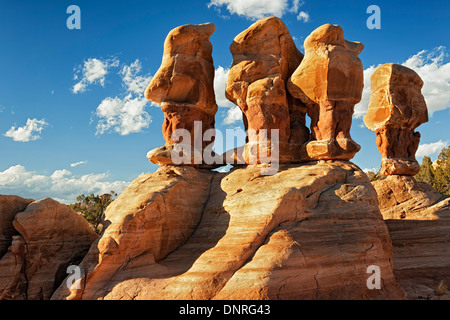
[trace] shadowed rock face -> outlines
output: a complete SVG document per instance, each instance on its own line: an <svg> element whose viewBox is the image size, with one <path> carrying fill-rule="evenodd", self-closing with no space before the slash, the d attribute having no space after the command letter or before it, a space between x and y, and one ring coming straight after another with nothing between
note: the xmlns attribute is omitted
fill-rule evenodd
<svg viewBox="0 0 450 320"><path fill-rule="evenodd" d="M287 86L290 93L307 105L308 114L311 118L311 140L305 147L308 158L316 160L325 159L341 159L350 160L361 147L351 139L350 132L354 105L360 101L363 88L363 66L358 56L364 46L360 43L345 40L342 28L337 25L326 24L313 31L306 39L304 44L305 52L304 58L289 80Z"/></svg>
<svg viewBox="0 0 450 320"><path fill-rule="evenodd" d="M163 57L161 65L145 91L145 97L151 101L160 104L165 117L162 129L166 143L164 147L158 148L149 153L149 160L160 165L173 163L169 153L164 151L177 143L178 139L174 139L172 135L177 129L183 129L188 131L191 137L190 142L182 142L194 147L194 122L199 121L202 125L201 131L197 133L201 137L208 129L214 129L214 116L217 111L213 84L215 71L212 56L212 46L209 39L216 27L210 23L198 25L184 25L171 30L165 41ZM200 153L210 142L206 142L200 145Z"/></svg>
<svg viewBox="0 0 450 320"><path fill-rule="evenodd" d="M16 214L25 210L28 205L35 200L29 199L25 199L17 196L9 195L0 195L0 259L8 248L11 243L12 237L18 234L17 230L14 229L13 225L13 221Z"/></svg>
<svg viewBox="0 0 450 320"><path fill-rule="evenodd" d="M378 67L371 77L371 96L368 110L364 120L367 127L376 133L376 144L382 156L382 164L381 173L385 175L399 174L404 175L416 175L420 167L415 158L420 139L420 133L413 131L421 124L428 121L427 107L424 98L421 93L423 82L417 73L406 67L392 63L388 63Z"/></svg>
<svg viewBox="0 0 450 320"><path fill-rule="evenodd" d="M48 300L66 275L67 267L72 264L78 264L98 235L91 230L87 221L65 205L61 204L54 200L48 198L31 203L15 215L12 223L15 231L6 254L0 260L0 300ZM27 203L31 201L19 198L22 203Z"/></svg>
<svg viewBox="0 0 450 320"><path fill-rule="evenodd" d="M292 97L286 89L286 81L303 58L303 54L298 51L286 26L279 18L269 17L258 21L236 36L230 47L233 58L233 63L228 76L226 91L226 97L241 108L246 129L254 130L255 134L248 137L248 144L270 144L272 138L269 133L271 129L279 130L280 156L280 162L300 160L300 145L309 139L309 132L305 125L306 108L302 102ZM260 129L268 130L267 138L261 134Z"/></svg>

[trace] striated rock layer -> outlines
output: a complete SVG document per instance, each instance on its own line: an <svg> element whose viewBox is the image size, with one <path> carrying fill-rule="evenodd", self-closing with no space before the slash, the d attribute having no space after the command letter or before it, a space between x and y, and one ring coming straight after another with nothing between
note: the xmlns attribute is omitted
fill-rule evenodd
<svg viewBox="0 0 450 320"><path fill-rule="evenodd" d="M278 174L263 177L260 170L266 165L255 165L234 169L228 173L214 173L190 167L163 166L157 172L135 180L107 211L106 217L111 223L102 236L92 247L80 266L85 270L80 289L60 286L51 299L400 299L404 296L393 277L392 248L387 228L378 209L376 193L366 175L350 162L327 162L281 165ZM367 268L372 265L380 266L382 285L380 289L369 289Z"/></svg>
<svg viewBox="0 0 450 320"><path fill-rule="evenodd" d="M420 297L429 298L436 298L436 289L442 280L448 286L450 282L450 197L439 194L428 184L416 181L414 177L408 176L392 175L383 180L372 182L377 192L381 211L388 227L394 250L394 270L395 276L406 293L408 299L416 299ZM448 294L446 299L450 299Z"/></svg>

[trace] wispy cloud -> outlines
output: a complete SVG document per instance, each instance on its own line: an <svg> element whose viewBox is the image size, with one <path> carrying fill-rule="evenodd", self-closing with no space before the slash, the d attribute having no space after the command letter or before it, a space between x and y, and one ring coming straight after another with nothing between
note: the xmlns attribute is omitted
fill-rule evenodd
<svg viewBox="0 0 450 320"><path fill-rule="evenodd" d="M76 176L66 169L56 170L50 175L46 175L40 174L34 171L28 171L23 165L14 165L0 173L0 194L14 194L28 198L32 198L38 200L46 197L50 197L65 204L75 203L77 195L90 193L99 194L107 193L113 190L120 194L129 184L129 182L121 181L108 181L109 173L104 173L96 174L92 173L80 176Z"/></svg>
<svg viewBox="0 0 450 320"><path fill-rule="evenodd" d="M11 138L15 141L20 142L27 142L36 140L40 138L40 135L45 126L49 124L43 119L40 120L36 119L27 119L26 124L22 127L17 127L13 126L3 135L10 138Z"/></svg>
<svg viewBox="0 0 450 320"><path fill-rule="evenodd" d="M297 20L300 21L307 23L310 22L310 17L308 13L303 11L301 11L297 16Z"/></svg>
<svg viewBox="0 0 450 320"><path fill-rule="evenodd" d="M75 69L74 80L78 80L81 76L81 80L75 84L72 88L72 93L81 93L85 91L89 85L94 84L105 85L105 78L110 68L119 66L119 61L116 57L109 59L104 59L90 58L84 61L83 65Z"/></svg>
<svg viewBox="0 0 450 320"><path fill-rule="evenodd" d="M76 167L82 165L87 164L88 161L86 160L82 161L81 161L70 164L71 167Z"/></svg>

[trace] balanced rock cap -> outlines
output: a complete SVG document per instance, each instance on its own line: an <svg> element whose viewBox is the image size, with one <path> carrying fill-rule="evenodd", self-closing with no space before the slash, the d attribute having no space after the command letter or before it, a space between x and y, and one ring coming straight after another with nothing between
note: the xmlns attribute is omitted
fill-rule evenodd
<svg viewBox="0 0 450 320"><path fill-rule="evenodd" d="M419 75L414 71L404 66L392 63L388 63L376 68L371 77L371 95L368 110L364 118L364 122L370 130L375 131L387 126L394 127L402 127L412 129L416 129L419 125L428 121L428 115L426 103L421 91L423 82Z"/></svg>
<svg viewBox="0 0 450 320"><path fill-rule="evenodd" d="M273 76L274 77L279 76L285 83L297 67L303 58L303 54L297 49L288 29L281 19L272 16L260 20L254 23L235 37L233 43L229 46L233 57L233 63L228 76L226 91L226 98L242 108L246 108L246 103L247 91L250 84L262 79Z"/></svg>
<svg viewBox="0 0 450 320"><path fill-rule="evenodd" d="M214 24L210 23L196 25L186 25L180 26L170 31L165 41L162 62L160 67L152 79L145 92L145 98L161 105L165 104L180 105L195 107L209 114L215 114L218 108L215 100L214 87L214 76L215 70L212 55L212 46L209 39L216 28Z"/></svg>
<svg viewBox="0 0 450 320"><path fill-rule="evenodd" d="M343 30L339 25L325 24L313 31L305 40L304 44L305 52L305 56L298 68L292 75L288 83L288 89L294 97L301 99L305 103L320 103L320 101L348 101L355 104L361 100L362 92L364 84L363 77L363 66L358 56L365 46L362 43L345 40Z"/></svg>

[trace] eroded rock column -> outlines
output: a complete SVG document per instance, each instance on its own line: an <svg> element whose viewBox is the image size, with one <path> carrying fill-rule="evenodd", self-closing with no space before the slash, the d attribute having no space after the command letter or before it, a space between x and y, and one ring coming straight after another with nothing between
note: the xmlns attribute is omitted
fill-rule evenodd
<svg viewBox="0 0 450 320"><path fill-rule="evenodd" d="M309 132L305 124L306 107L301 101L292 97L286 89L286 81L302 60L303 54L296 48L293 40L286 26L279 18L269 17L258 21L236 36L230 47L233 58L233 63L228 76L226 91L226 97L241 108L243 114L244 124L248 134L248 142L243 150L245 163L262 163L266 157L262 150L267 150L270 156L274 144L279 147L279 162L288 162L300 160L300 146L309 139ZM272 136L272 132L279 132L277 137Z"/></svg>
<svg viewBox="0 0 450 320"><path fill-rule="evenodd" d="M414 130L421 124L428 121L428 116L426 103L421 93L423 82L419 75L414 71L398 64L389 63L378 67L371 77L371 96L368 111L364 118L364 122L368 128L376 133L376 144L382 156L382 165L380 173L384 175L416 175L421 167L415 158L420 139L420 133Z"/></svg>
<svg viewBox="0 0 450 320"><path fill-rule="evenodd" d="M335 159L350 160L360 150L360 146L351 138L350 133L354 105L361 100L363 85L363 66L358 56L364 47L361 43L345 40L342 28L337 25L326 24L318 28L307 37L304 44L305 52L304 58L289 80L287 86L290 93L307 105L307 113L311 118L311 139L305 146L305 152L308 160L326 160Z"/></svg>
<svg viewBox="0 0 450 320"><path fill-rule="evenodd" d="M150 151L147 156L151 162L159 165L178 164L204 166L203 151L208 146L212 151L213 141L203 141L203 135L208 130L214 130L215 116L217 109L213 85L215 72L212 55L212 46L209 39L216 27L211 23L197 25L184 25L171 30L165 41L163 58L160 68L152 79L145 92L145 97L151 101L160 104L165 117L162 130L164 138L166 142L164 146ZM180 153L174 153L177 147L185 151ZM173 159L175 154L178 159Z"/></svg>

